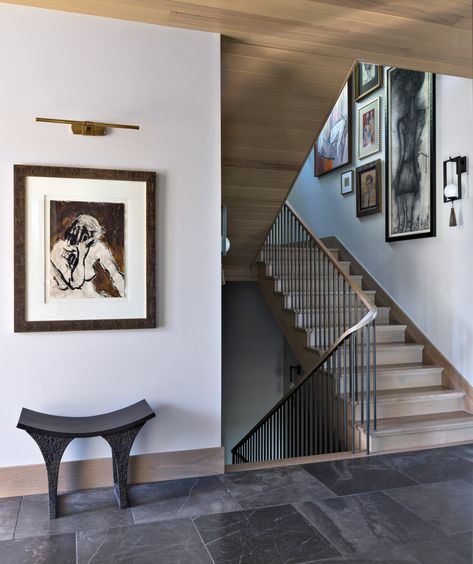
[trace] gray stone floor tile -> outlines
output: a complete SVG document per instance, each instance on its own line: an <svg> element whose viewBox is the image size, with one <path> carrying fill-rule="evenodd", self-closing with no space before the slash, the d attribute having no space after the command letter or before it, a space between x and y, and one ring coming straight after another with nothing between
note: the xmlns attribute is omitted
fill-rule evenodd
<svg viewBox="0 0 473 564"><path fill-rule="evenodd" d="M265 506L271 506L309 500L313 501L333 497L335 495L315 478L299 466L263 470L231 473L220 477L221 481L243 508L247 509Z"/></svg>
<svg viewBox="0 0 473 564"><path fill-rule="evenodd" d="M240 506L230 494L217 477L204 477L131 486L129 490L133 516L135 523L140 523L197 516L201 515L241 510Z"/></svg>
<svg viewBox="0 0 473 564"><path fill-rule="evenodd" d="M187 519L180 519L137 525L116 529L85 531L77 533L77 564L112 564L122 562L129 564L213 564L191 520Z"/></svg>
<svg viewBox="0 0 473 564"><path fill-rule="evenodd" d="M408 553L404 547L393 547L388 550L385 549L380 551L378 550L368 553L362 554L355 554L348 556L321 560L317 561L317 564L370 564L376 563L393 564L420 564L413 555Z"/></svg>
<svg viewBox="0 0 473 564"><path fill-rule="evenodd" d="M424 520L447 535L471 532L473 522L473 486L461 480L430 483L407 488L400 488L384 492L391 498L400 503Z"/></svg>
<svg viewBox="0 0 473 564"><path fill-rule="evenodd" d="M21 501L21 497L12 497L8 498L0 499L0 541L5 540L9 540L13 538L14 531L17 520L19 510Z"/></svg>
<svg viewBox="0 0 473 564"><path fill-rule="evenodd" d="M444 542L440 541L417 543L404 546L404 550L414 558L420 564L472 564L471 541L469 551L464 541L457 539L452 540L452 537L447 537Z"/></svg>
<svg viewBox="0 0 473 564"><path fill-rule="evenodd" d="M423 520L407 509L384 494L375 493L347 496L324 500L315 503L309 502L295 504L297 509L343 554L348 555L352 553L368 553L385 548L404 545L404 544L434 539L441 535L440 531Z"/></svg>
<svg viewBox="0 0 473 564"><path fill-rule="evenodd" d="M439 539L434 542L439 548L447 553L448 557L448 562L452 564L471 564L473 561L473 532L461 534L451 536L444 539Z"/></svg>
<svg viewBox="0 0 473 564"><path fill-rule="evenodd" d="M1 564L76 564L76 547L74 534L66 534L44 537L35 537L26 539L6 541L0 542L0 560Z"/></svg>
<svg viewBox="0 0 473 564"><path fill-rule="evenodd" d="M310 464L303 466L308 472L338 495L347 495L365 492L377 491L406 486L415 485L417 482L385 464L381 458L377 457L362 458Z"/></svg>
<svg viewBox="0 0 473 564"><path fill-rule="evenodd" d="M338 551L291 505L282 505L274 507L267 507L231 513L199 517L193 520L215 564L291 564L312 562L337 555Z"/></svg>
<svg viewBox="0 0 473 564"><path fill-rule="evenodd" d="M432 450L383 456L383 462L418 482L423 483L461 479L473 483L473 460L470 461L455 454L456 451L452 449L436 449Z"/></svg>
<svg viewBox="0 0 473 564"><path fill-rule="evenodd" d="M459 445L445 448L439 450L445 451L451 453L456 456L462 457L473 462L473 444L467 444L463 445Z"/></svg>
<svg viewBox="0 0 473 564"><path fill-rule="evenodd" d="M124 526L134 524L130 509L119 509L112 487L90 490L63 494L59 496L58 511L59 518L53 520L49 520L48 501L48 494L39 494L24 497L20 508L14 539L48 535L53 535L85 530Z"/></svg>

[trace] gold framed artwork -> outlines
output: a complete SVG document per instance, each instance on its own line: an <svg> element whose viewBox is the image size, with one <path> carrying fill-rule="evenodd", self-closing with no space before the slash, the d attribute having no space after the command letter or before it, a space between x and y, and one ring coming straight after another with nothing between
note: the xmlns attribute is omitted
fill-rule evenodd
<svg viewBox="0 0 473 564"><path fill-rule="evenodd" d="M358 109L357 145L358 151L358 158L363 159L381 150L380 117L380 99L379 97L369 103Z"/></svg>
<svg viewBox="0 0 473 564"><path fill-rule="evenodd" d="M356 191L357 217L361 217L374 214L381 212L381 200L382 196L381 185L381 160L379 159L370 163L361 166L356 169Z"/></svg>
<svg viewBox="0 0 473 564"><path fill-rule="evenodd" d="M155 200L156 172L17 165L14 167L15 227L14 271L15 275L15 305L14 326L15 332L38 331L53 331L149 328L156 327L156 249Z"/></svg>
<svg viewBox="0 0 473 564"><path fill-rule="evenodd" d="M355 101L359 101L375 91L383 85L383 78L384 70L383 66L363 62L357 64L355 68Z"/></svg>

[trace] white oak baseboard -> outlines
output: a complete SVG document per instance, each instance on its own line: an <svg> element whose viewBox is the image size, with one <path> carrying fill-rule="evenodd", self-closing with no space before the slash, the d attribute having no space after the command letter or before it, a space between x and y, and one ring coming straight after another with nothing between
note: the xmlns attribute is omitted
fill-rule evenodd
<svg viewBox="0 0 473 564"><path fill-rule="evenodd" d="M152 482L185 478L224 474L224 447L219 447L202 449L138 455L130 457L129 478L129 484ZM63 492L108 486L112 485L112 469L111 458L102 458L78 461L68 461L61 463L59 478L58 491ZM48 492L45 464L40 464L0 468L0 498Z"/></svg>

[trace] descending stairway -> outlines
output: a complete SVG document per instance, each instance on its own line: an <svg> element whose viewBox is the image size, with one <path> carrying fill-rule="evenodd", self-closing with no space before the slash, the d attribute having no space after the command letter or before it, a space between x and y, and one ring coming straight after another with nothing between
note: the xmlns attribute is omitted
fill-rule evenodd
<svg viewBox="0 0 473 564"><path fill-rule="evenodd" d="M442 376L445 367L427 362L423 344L410 340L407 325L396 322L388 305L377 305L376 288L367 283L362 274L352 274L350 261L341 260L341 250L333 244L328 249L287 203L282 209L262 249L259 266L260 285L268 303L305 370L305 374L299 382L232 450L235 462L257 461L366 448L370 452L432 446L473 439L473 415L465 410L465 391L446 386Z"/></svg>
<svg viewBox="0 0 473 564"><path fill-rule="evenodd" d="M423 363L423 346L413 342L406 342L406 325L392 323L390 317L390 308L378 306L376 335L377 387L377 430L370 433L370 452L376 452L414 447L422 447L473 439L473 415L464 410L464 391L442 386L442 367ZM304 316L310 297L308 293L301 292L294 281L289 280L283 272L274 278L272 263L266 263L264 274L274 285L274 293L282 299L284 309L294 315L293 330L305 334L307 349L318 352L315 345L316 335L328 330L317 322L314 327L311 319ZM340 248L329 248L330 253L337 259L338 264L350 277L353 282L362 288L369 300L376 304L376 291L365 287L362 275L350 275L350 262L339 260ZM360 423L361 407L359 401L355 407L355 418L358 435L357 448L363 448L366 443L366 426ZM311 255L294 251L300 261L314 260ZM338 296L329 292L326 299L329 306ZM297 267L303 271L307 266L303 264ZM295 295L299 301L296 308Z"/></svg>

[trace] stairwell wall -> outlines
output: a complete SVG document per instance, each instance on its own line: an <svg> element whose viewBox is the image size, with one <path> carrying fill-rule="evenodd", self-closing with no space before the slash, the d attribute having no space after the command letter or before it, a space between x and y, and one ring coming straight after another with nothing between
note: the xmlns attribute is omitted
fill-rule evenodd
<svg viewBox="0 0 473 564"><path fill-rule="evenodd" d="M336 236L469 382L473 384L473 301L472 296L473 262L472 258L473 222L473 80L437 75L436 80L437 101L436 105L437 183L436 193L437 215L437 237L431 238L385 243L384 186L384 130L382 129L382 151L362 161L356 161L342 169L318 178L314 177L313 150L301 171L289 198L291 204L320 237ZM356 193L344 196L340 195L340 173L378 158L382 158L383 200L383 213L362 218L356 218ZM449 227L450 205L443 203L442 163L448 156L467 155L468 174L463 176L462 183L463 199L455 204L458 227ZM382 97L382 117L386 107L385 89L381 89L362 101L362 106L378 96ZM355 156L356 126L354 122L353 129L353 155ZM357 105L353 103L353 115L355 119Z"/></svg>
<svg viewBox="0 0 473 564"><path fill-rule="evenodd" d="M15 428L21 407L62 415L88 415L114 410L146 397L158 416L146 424L135 443L133 454L168 452L221 447L221 293L220 238L220 35L8 5L0 5L0 54L2 78L0 93L0 353L1 378L0 399L0 467L42 463L38 447L26 433ZM17 334L13 333L13 167L15 163L156 171L158 176L158 256L157 260L158 328L153 330L102 331ZM140 124L140 131L113 130L105 137L73 136L67 125L35 124L35 116ZM64 460L90 459L111 456L109 446L101 439L74 440L65 453Z"/></svg>

